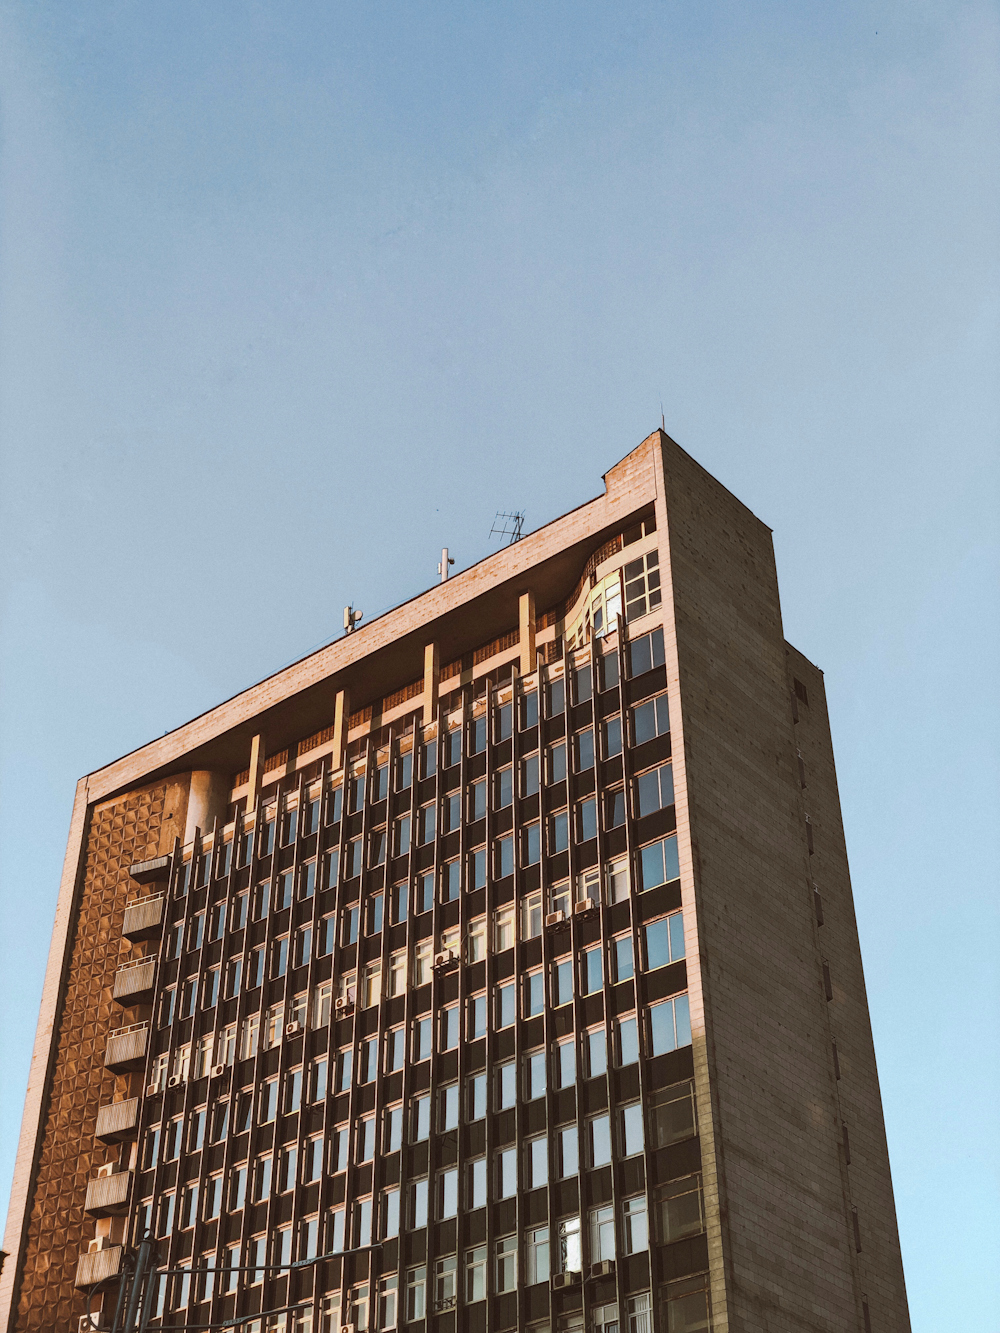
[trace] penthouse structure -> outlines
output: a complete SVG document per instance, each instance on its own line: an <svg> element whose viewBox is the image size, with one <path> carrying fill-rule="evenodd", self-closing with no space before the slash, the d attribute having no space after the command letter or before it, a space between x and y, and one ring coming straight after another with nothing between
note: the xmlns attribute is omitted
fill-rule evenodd
<svg viewBox="0 0 1000 1333"><path fill-rule="evenodd" d="M904 1333L909 1327L883 1123L821 672L783 639L770 530L659 430L606 474L604 494L147 746L79 781L23 1121L0 1290L0 1329L28 1333L98 1326L312 1333L394 1329L417 1333L764 1333ZM142 1237L153 1240L143 1283L133 1279Z"/></svg>

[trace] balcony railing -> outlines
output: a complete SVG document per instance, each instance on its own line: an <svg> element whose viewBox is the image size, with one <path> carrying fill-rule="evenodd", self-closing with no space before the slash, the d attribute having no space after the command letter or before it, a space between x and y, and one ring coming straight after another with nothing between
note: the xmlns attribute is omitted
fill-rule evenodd
<svg viewBox="0 0 1000 1333"><path fill-rule="evenodd" d="M121 1171L116 1173L91 1179L88 1183L84 1210L93 1216L100 1218L124 1213L127 1209L132 1179L132 1171Z"/></svg>
<svg viewBox="0 0 1000 1333"><path fill-rule="evenodd" d="M147 1002L152 998L154 985L156 961L153 957L131 961L118 968L115 974L113 990L113 1000L125 1005Z"/></svg>
<svg viewBox="0 0 1000 1333"><path fill-rule="evenodd" d="M91 1253L84 1253L79 1256L74 1285L79 1288L89 1286L116 1276L121 1272L121 1264L123 1249L119 1244Z"/></svg>
<svg viewBox="0 0 1000 1333"><path fill-rule="evenodd" d="M165 894L160 892L129 903L125 908L122 933L129 940L138 941L156 938L160 935L164 918Z"/></svg>
<svg viewBox="0 0 1000 1333"><path fill-rule="evenodd" d="M130 876L138 882L145 883L166 879L169 874L171 860L170 856L163 856L133 864L130 868Z"/></svg>
<svg viewBox="0 0 1000 1333"><path fill-rule="evenodd" d="M148 1023L138 1023L109 1033L104 1066L116 1072L126 1072L142 1068L145 1062L150 1030Z"/></svg>
<svg viewBox="0 0 1000 1333"><path fill-rule="evenodd" d="M104 1143L114 1143L135 1138L138 1126L139 1098L132 1098L127 1100L104 1105L98 1109L95 1137Z"/></svg>

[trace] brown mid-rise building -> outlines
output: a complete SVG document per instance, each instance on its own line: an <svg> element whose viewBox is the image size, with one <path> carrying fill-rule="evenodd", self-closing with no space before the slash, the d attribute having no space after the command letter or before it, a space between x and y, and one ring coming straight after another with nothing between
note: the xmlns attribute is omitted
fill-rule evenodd
<svg viewBox="0 0 1000 1333"><path fill-rule="evenodd" d="M904 1333L909 1327L885 1136L821 672L783 639L770 530L659 431L607 473L605 494L78 784L30 1079L0 1279L0 1330L78 1330L88 1302L110 1328L142 1237L153 1237L156 1270L145 1285L151 1328L335 1333L396 1328L414 1333L625 1333Z"/></svg>

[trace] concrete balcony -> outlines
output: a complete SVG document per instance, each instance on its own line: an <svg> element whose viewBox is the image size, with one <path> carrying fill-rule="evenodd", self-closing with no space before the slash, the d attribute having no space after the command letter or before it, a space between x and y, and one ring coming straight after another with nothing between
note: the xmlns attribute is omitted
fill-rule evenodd
<svg viewBox="0 0 1000 1333"><path fill-rule="evenodd" d="M122 931L124 937L134 942L158 938L162 931L166 901L164 892L130 902L125 909Z"/></svg>
<svg viewBox="0 0 1000 1333"><path fill-rule="evenodd" d="M155 957L131 960L117 969L114 980L113 999L124 1006L151 1002L153 996L156 961Z"/></svg>
<svg viewBox="0 0 1000 1333"><path fill-rule="evenodd" d="M105 1058L105 1067L117 1073L122 1073L138 1070L144 1067L149 1042L150 1028L148 1023L139 1023L113 1031L109 1034Z"/></svg>
<svg viewBox="0 0 1000 1333"><path fill-rule="evenodd" d="M101 1218L123 1214L127 1209L131 1188L133 1173L129 1171L122 1171L107 1175L99 1176L88 1182L85 1205L85 1211L94 1217Z"/></svg>
<svg viewBox="0 0 1000 1333"><path fill-rule="evenodd" d="M137 1097L123 1101L107 1104L99 1108L95 1133L95 1137L100 1141L106 1143L117 1143L134 1139L137 1135L139 1116L139 1100Z"/></svg>
<svg viewBox="0 0 1000 1333"><path fill-rule="evenodd" d="M123 1246L115 1245L98 1251L81 1254L79 1257L74 1284L77 1288L88 1287L99 1282L118 1276L121 1272Z"/></svg>
<svg viewBox="0 0 1000 1333"><path fill-rule="evenodd" d="M166 880L169 876L171 859L168 855L132 864L129 872L132 879L140 883L146 883Z"/></svg>

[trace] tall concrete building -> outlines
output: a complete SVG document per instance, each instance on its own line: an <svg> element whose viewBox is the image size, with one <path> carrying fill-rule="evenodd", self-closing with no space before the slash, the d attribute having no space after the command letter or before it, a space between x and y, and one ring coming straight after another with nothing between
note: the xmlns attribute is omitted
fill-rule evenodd
<svg viewBox="0 0 1000 1333"><path fill-rule="evenodd" d="M885 1137L821 672L783 639L770 531L663 433L654 433L605 476L606 493L149 745L79 781L31 1072L5 1246L0 1328L76 1331L88 1301L108 1328L143 1235L155 1237L156 1272L144 1289L150 1327L324 1333L397 1328L428 1333L545 1330L561 1333L901 1333L909 1327Z"/></svg>

